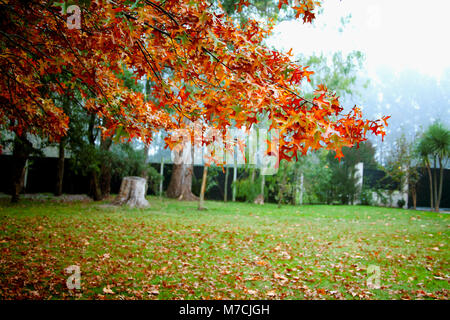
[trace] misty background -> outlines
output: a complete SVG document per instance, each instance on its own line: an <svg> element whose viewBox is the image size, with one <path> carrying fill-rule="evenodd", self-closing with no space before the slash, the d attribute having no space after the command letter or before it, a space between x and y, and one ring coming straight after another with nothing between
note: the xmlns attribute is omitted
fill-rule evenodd
<svg viewBox="0 0 450 320"><path fill-rule="evenodd" d="M447 17L450 7L450 2L443 0L422 1L410 0L399 0L393 1L328 0L323 3L320 14L312 25L303 23L298 20L288 20L280 22L275 26L273 35L267 40L268 44L279 50L286 52L292 48L293 55L322 55L330 56L337 51L345 55L358 50L364 55L363 66L359 69L353 95L341 96L341 102L347 111L355 105L360 106L366 118L375 119L385 115L391 116L388 122L387 134L382 144L380 138L368 137L377 149L376 157L380 164L384 164L395 140L404 133L410 140L434 121L439 120L448 126L450 122L450 45L447 34L450 30L450 21Z"/></svg>

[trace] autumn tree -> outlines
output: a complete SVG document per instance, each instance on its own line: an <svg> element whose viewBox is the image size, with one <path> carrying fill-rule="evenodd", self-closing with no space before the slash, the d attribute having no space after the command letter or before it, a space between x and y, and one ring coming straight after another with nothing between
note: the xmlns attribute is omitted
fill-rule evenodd
<svg viewBox="0 0 450 320"><path fill-rule="evenodd" d="M237 26L223 11L213 10L210 1L164 0L118 1L81 1L75 6L66 7L64 3L12 0L0 5L1 20L0 43L2 50L0 57L0 126L22 138L27 132L58 142L67 132L69 120L62 107L55 104L50 95L55 92L76 99L76 91L81 95L77 102L91 115L105 120L93 124L105 136L112 135L119 128L125 132L127 140L138 137L146 143L151 141L153 133L161 129L183 128L189 123L200 119L216 129L224 130L231 126L251 126L260 114L266 115L271 127L280 131L279 159L291 160L301 153L322 148L336 151L336 157L342 157L341 148L365 140L367 132L384 136L385 120L364 120L360 108L356 107L344 115L337 96L322 85L317 86L311 99L304 98L301 85L313 72L291 60L291 56L268 48L261 43L271 32L271 26L264 26L251 18L245 25ZM133 70L135 80L147 77L153 82L151 93L155 100L145 101L143 93L128 89L117 75L124 69ZM287 1L279 0L278 8L292 7L297 18L302 18L304 22L311 22L320 3L312 0ZM59 74L67 75L68 80L60 80ZM249 1L240 1L238 6L247 5ZM170 77L162 76L166 70L170 72ZM178 142L168 142L172 149Z"/></svg>

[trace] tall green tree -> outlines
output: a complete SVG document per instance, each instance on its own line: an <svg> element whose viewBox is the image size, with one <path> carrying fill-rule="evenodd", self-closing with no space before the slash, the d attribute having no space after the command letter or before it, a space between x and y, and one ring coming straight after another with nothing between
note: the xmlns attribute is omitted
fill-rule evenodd
<svg viewBox="0 0 450 320"><path fill-rule="evenodd" d="M314 54L310 56L302 55L297 57L300 63L311 66L314 70L314 73L311 77L311 90L321 83L325 84L329 89L335 92L341 97L359 95L355 88L358 81L358 71L364 67L365 55L359 51L353 51L346 55L341 52L335 52L330 55L320 54ZM364 87L368 86L368 82L364 83Z"/></svg>
<svg viewBox="0 0 450 320"><path fill-rule="evenodd" d="M370 141L366 141L357 146L353 146L352 148L344 147L342 151L345 157L340 161L336 159L333 152L329 152L327 157L330 169L331 169L331 178L330 189L331 199L334 201L338 200L341 204L354 204L359 190L357 181L361 178L357 176L356 165L362 162L367 169L374 169L378 166L375 160L375 150Z"/></svg>

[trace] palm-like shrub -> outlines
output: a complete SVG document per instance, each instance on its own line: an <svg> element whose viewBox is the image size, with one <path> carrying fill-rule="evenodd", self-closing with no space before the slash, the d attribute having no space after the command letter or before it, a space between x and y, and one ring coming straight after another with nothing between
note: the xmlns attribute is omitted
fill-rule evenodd
<svg viewBox="0 0 450 320"><path fill-rule="evenodd" d="M442 195L443 177L443 171L449 158L450 150L450 130L440 122L434 122L424 133L418 143L417 147L417 151L421 158L428 172L430 185L430 200L431 206L435 211L439 211L440 200ZM439 167L439 180L436 171ZM432 175L431 169L432 164L434 168Z"/></svg>

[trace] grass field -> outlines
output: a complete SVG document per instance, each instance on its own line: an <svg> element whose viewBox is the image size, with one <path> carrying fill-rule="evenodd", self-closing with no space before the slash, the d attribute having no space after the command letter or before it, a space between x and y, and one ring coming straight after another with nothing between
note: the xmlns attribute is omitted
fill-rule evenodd
<svg viewBox="0 0 450 320"><path fill-rule="evenodd" d="M5 199L0 202L0 299L269 299L448 299L450 291L449 246L450 215L425 212L358 206L285 206L280 209L271 204L260 206L242 203L207 202L208 211L196 211L197 203L182 203L166 199L150 198L151 208L144 210L112 207L104 203L78 203L68 204L24 201L17 205L9 205ZM69 275L63 270L71 265L79 265L81 272L81 290L68 290L65 283ZM367 286L367 280L375 284L378 274L380 285L379 289Z"/></svg>

